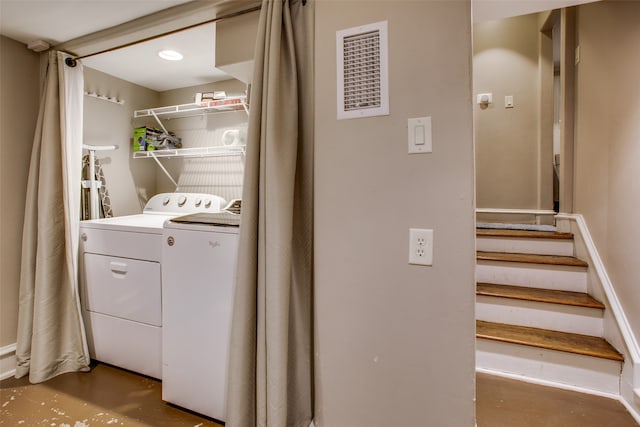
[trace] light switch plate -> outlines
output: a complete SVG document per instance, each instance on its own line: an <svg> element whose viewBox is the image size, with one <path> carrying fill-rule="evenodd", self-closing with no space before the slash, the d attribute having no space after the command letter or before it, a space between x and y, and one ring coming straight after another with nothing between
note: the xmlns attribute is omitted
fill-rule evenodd
<svg viewBox="0 0 640 427"><path fill-rule="evenodd" d="M432 142L431 121L431 117L423 117L419 118L408 118L408 154L424 153L428 153L432 152Z"/></svg>
<svg viewBox="0 0 640 427"><path fill-rule="evenodd" d="M514 108L514 100L512 95L509 95L505 96L505 108Z"/></svg>

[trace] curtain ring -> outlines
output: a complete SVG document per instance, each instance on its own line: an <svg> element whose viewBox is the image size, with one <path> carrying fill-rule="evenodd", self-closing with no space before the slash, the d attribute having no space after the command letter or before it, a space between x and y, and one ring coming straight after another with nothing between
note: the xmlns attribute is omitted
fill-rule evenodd
<svg viewBox="0 0 640 427"><path fill-rule="evenodd" d="M65 64L70 67L76 67L77 63L77 61L73 58L71 57L67 57L65 60Z"/></svg>

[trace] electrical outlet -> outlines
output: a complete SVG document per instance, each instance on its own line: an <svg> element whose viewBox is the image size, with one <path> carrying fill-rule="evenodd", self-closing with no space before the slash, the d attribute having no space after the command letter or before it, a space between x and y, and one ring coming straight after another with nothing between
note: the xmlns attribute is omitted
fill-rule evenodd
<svg viewBox="0 0 640 427"><path fill-rule="evenodd" d="M424 265L432 265L433 259L433 230L429 229L418 229L410 228L409 257L409 264Z"/></svg>

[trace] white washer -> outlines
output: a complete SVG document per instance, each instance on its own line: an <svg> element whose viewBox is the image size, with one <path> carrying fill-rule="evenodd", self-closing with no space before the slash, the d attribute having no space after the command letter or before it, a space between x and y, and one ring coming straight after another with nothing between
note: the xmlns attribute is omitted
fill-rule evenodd
<svg viewBox="0 0 640 427"><path fill-rule="evenodd" d="M228 213L214 214L199 214L176 218L165 223L162 256L163 320L162 341L163 375L162 398L166 401L221 421L226 421L226 392L228 357L239 232L239 215Z"/></svg>
<svg viewBox="0 0 640 427"><path fill-rule="evenodd" d="M85 221L80 222L80 276L82 308L91 358L156 378L161 378L162 372L161 356L162 322L161 267L162 225L168 219L191 212L219 212L224 206L225 200L215 195L189 193L162 193L151 198L141 214Z"/></svg>

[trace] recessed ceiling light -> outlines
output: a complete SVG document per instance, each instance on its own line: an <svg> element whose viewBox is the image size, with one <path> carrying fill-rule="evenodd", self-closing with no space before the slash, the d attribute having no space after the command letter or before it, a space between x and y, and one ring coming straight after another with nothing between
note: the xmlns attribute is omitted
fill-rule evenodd
<svg viewBox="0 0 640 427"><path fill-rule="evenodd" d="M178 61L183 59L183 55L181 53L171 50L163 50L159 52L158 53L158 57L159 56L163 59L171 61Z"/></svg>

